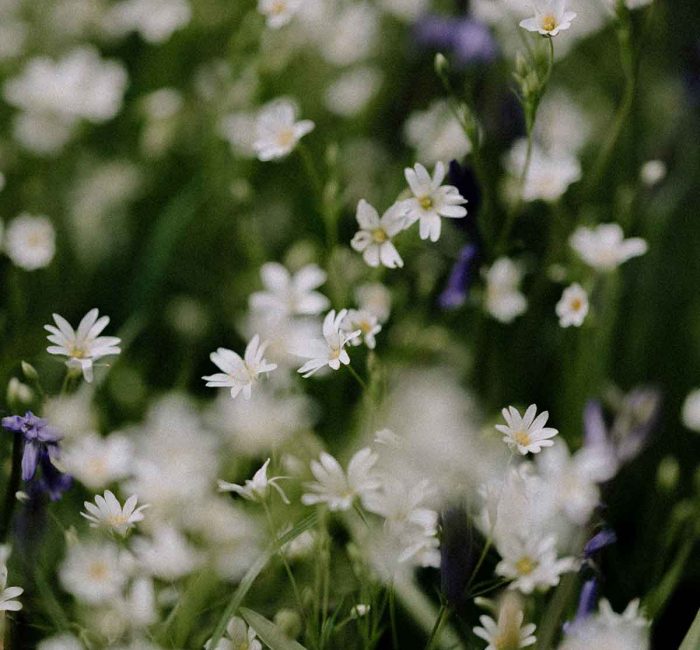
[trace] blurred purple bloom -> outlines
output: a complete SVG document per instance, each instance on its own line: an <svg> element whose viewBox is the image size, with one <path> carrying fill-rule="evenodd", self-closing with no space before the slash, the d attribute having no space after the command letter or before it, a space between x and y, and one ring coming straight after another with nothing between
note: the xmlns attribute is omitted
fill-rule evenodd
<svg viewBox="0 0 700 650"><path fill-rule="evenodd" d="M441 554L440 572L442 592L449 603L453 606L458 607L465 604L465 591L471 579L476 559L476 548L473 527L469 522L466 510L461 506L451 506L444 510L441 516L442 540L440 548Z"/></svg>
<svg viewBox="0 0 700 650"><path fill-rule="evenodd" d="M576 615L574 621L566 622L563 627L565 633L569 634L572 628L587 618L596 609L597 595L597 581L594 577L585 582L581 590Z"/></svg>
<svg viewBox="0 0 700 650"><path fill-rule="evenodd" d="M459 307L464 304L473 278L474 267L477 254L477 247L473 244L467 244L459 252L458 258L453 267L449 277L445 288L438 299L440 307L444 309L454 309Z"/></svg>
<svg viewBox="0 0 700 650"><path fill-rule="evenodd" d="M615 533L612 529L603 529L594 535L586 544L583 551L585 558L589 559L597 552L610 545L615 543L617 541L617 537Z"/></svg>
<svg viewBox="0 0 700 650"><path fill-rule="evenodd" d="M24 445L22 461L22 479L26 481L34 476L41 455L46 453L50 457L56 457L58 450L58 443L60 437L55 430L48 426L46 420L36 417L30 410L23 416L9 416L2 419L2 426L7 430L22 434Z"/></svg>
<svg viewBox="0 0 700 650"><path fill-rule="evenodd" d="M416 39L423 46L441 50L448 50L452 52L458 65L464 66L470 63L491 61L496 58L498 52L496 43L488 27L482 22L464 17L456 18L428 14L420 19L415 26Z"/></svg>

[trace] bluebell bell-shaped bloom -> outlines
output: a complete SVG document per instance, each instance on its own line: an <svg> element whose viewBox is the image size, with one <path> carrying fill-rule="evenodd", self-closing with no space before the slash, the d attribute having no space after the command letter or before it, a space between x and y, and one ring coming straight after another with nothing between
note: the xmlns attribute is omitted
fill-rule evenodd
<svg viewBox="0 0 700 650"><path fill-rule="evenodd" d="M39 460L39 466L41 470L41 475L36 475L33 481L30 482L30 495L46 494L51 501L58 501L67 490L72 486L73 480L72 476L62 472L54 465L50 456L47 452L41 452Z"/></svg>
<svg viewBox="0 0 700 650"><path fill-rule="evenodd" d="M617 538L616 534L612 529L604 528L593 536L585 545L583 551L585 559L590 559L594 554L606 547L616 542Z"/></svg>
<svg viewBox="0 0 700 650"><path fill-rule="evenodd" d="M565 633L568 634L572 628L580 623L593 613L596 609L598 587L596 578L591 578L584 583L580 592L578 606L574 620L566 622L563 627Z"/></svg>
<svg viewBox="0 0 700 650"><path fill-rule="evenodd" d="M22 460L22 479L26 481L34 477L41 454L46 454L51 458L56 457L58 450L58 442L61 436L49 426L45 420L34 415L30 410L23 416L15 415L2 418L2 427L9 431L21 433L24 444Z"/></svg>
<svg viewBox="0 0 700 650"><path fill-rule="evenodd" d="M457 65L462 67L474 63L494 61L498 54L498 48L495 40L489 28L485 23L466 17L451 17L429 14L424 16L416 23L415 30L416 39L420 45L438 50L451 52Z"/></svg>
<svg viewBox="0 0 700 650"><path fill-rule="evenodd" d="M455 309L463 305L466 300L470 286L474 277L478 250L475 244L467 244L460 251L457 260L452 269L445 288L439 297L438 301L441 308L446 309Z"/></svg>

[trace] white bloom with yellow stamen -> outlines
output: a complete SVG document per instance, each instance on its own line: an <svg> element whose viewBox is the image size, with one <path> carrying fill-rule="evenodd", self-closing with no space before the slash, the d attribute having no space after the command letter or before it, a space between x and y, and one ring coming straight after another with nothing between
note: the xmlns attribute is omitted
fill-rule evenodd
<svg viewBox="0 0 700 650"><path fill-rule="evenodd" d="M419 220L419 232L421 239L429 239L434 242L439 239L441 231L441 217L454 218L461 218L467 215L467 210L462 205L468 201L459 192L456 187L449 185L442 185L446 174L445 165L441 162L437 162L432 178L423 165L416 163L414 167L405 169L405 176L413 197L402 202L407 211L407 227Z"/></svg>
<svg viewBox="0 0 700 650"><path fill-rule="evenodd" d="M362 339L361 341L359 337L352 340L352 345L360 345L363 341L369 349L374 349L376 345L375 335L381 331L382 327L379 323L377 316L366 310L360 310L350 309L342 324L343 330L349 333L360 330Z"/></svg>
<svg viewBox="0 0 700 650"><path fill-rule="evenodd" d="M268 373L277 368L277 364L268 362L264 357L267 342L260 342L260 337L256 334L247 345L243 358L232 350L221 348L211 354L210 359L222 372L203 377L209 387L221 387L230 388L232 399L242 392L245 399L250 399L253 385L257 383L260 375Z"/></svg>
<svg viewBox="0 0 700 650"><path fill-rule="evenodd" d="M538 0L534 5L535 16L523 20L519 23L522 28L532 32L537 32L543 36L552 37L558 35L560 31L569 29L573 20L578 15L574 12L566 10L566 0Z"/></svg>
<svg viewBox="0 0 700 650"><path fill-rule="evenodd" d="M620 265L630 259L645 254L649 248L645 239L634 237L625 240L622 228L616 223L601 224L594 228L581 226L576 229L569 239L570 245L585 264L597 270L604 271L612 271Z"/></svg>
<svg viewBox="0 0 700 650"><path fill-rule="evenodd" d="M288 24L302 5L302 0L258 0L258 10L266 19L266 26L272 29L278 29Z"/></svg>
<svg viewBox="0 0 700 650"><path fill-rule="evenodd" d="M48 266L55 254L55 230L50 220L42 215L32 215L24 213L13 219L6 230L4 238L4 247L7 254L15 265L27 271L31 271Z"/></svg>
<svg viewBox="0 0 700 650"><path fill-rule="evenodd" d="M296 121L297 110L295 104L287 99L277 99L262 108L256 119L256 138L253 145L259 160L266 161L283 158L293 150L301 138L311 132L315 126L314 122L307 120Z"/></svg>
<svg viewBox="0 0 700 650"><path fill-rule="evenodd" d="M507 617L503 611L499 612L498 621L486 615L480 616L479 621L482 625L473 628L474 634L487 642L486 650L516 650L534 645L536 641L534 634L537 625L530 623L523 626L524 614L520 609L514 616Z"/></svg>
<svg viewBox="0 0 700 650"><path fill-rule="evenodd" d="M254 292L249 299L249 306L255 310L290 315L316 315L328 308L330 303L327 297L315 290L326 281L327 275L317 264L308 264L299 269L296 273L292 274L281 264L274 262L269 262L261 266L260 273L265 290Z"/></svg>
<svg viewBox="0 0 700 650"><path fill-rule="evenodd" d="M218 485L219 491L226 492L234 492L249 500L256 501L262 501L266 500L269 493L269 488L272 487L278 492L285 504L290 504L289 500L284 492L276 483L285 477L278 477L268 478L267 474L267 470L271 460L268 458L259 470L258 469L251 480L246 480L244 485L233 484L222 480L218 480Z"/></svg>
<svg viewBox="0 0 700 650"><path fill-rule="evenodd" d="M297 371L307 378L322 368L327 366L334 370L338 370L341 365L348 365L351 361L344 347L351 342L361 334L360 330L348 333L343 330L342 324L347 315L347 310L344 309L337 313L332 309L326 316L323 323L323 330L324 341L316 339L306 341L298 345L294 353L298 356L310 359Z"/></svg>
<svg viewBox="0 0 700 650"><path fill-rule="evenodd" d="M121 434L115 433L103 437L95 433L88 433L76 439L69 439L62 452L61 463L66 472L70 474L88 488L94 490L103 488L116 481L126 478L133 470L133 447L131 441Z"/></svg>
<svg viewBox="0 0 700 650"><path fill-rule="evenodd" d="M93 605L110 602L119 597L129 578L125 563L118 548L113 544L88 544L80 543L69 547L68 553L59 570L59 578L64 589L73 595L80 601Z"/></svg>
<svg viewBox="0 0 700 650"><path fill-rule="evenodd" d="M48 347L47 351L51 354L69 357L65 364L70 368L80 369L86 381L90 383L93 378L93 362L106 356L118 355L122 350L118 347L121 341L118 337L98 336L109 323L110 319L106 316L99 317L99 310L94 308L85 315L76 330L62 317L57 314L52 314L56 325L45 325L45 329L51 334L46 338L54 345Z"/></svg>
<svg viewBox="0 0 700 650"><path fill-rule="evenodd" d="M105 528L125 537L129 530L144 518L142 511L147 508L148 504L135 507L139 498L135 495L131 495L122 506L112 491L106 490L103 496L99 495L95 496L95 503L84 501L84 506L88 513L81 512L82 516L90 522L90 526L94 528Z"/></svg>
<svg viewBox="0 0 700 650"><path fill-rule="evenodd" d="M556 306L556 313L559 318L560 326L565 328L571 326L580 327L589 311L588 293L578 283L574 283L565 289L560 300Z"/></svg>
<svg viewBox="0 0 700 650"><path fill-rule="evenodd" d="M525 455L529 452L534 453L540 452L542 447L548 447L554 444L550 439L558 434L558 430L544 426L550 416L546 410L537 416L537 405L531 404L523 416L512 406L502 409L502 413L507 425L496 425L496 429L504 434L503 441L512 449L516 449L520 454Z"/></svg>
<svg viewBox="0 0 700 650"><path fill-rule="evenodd" d="M363 199L359 202L357 207L356 218L360 228L351 241L351 245L354 250L361 252L366 263L372 267L384 266L388 268L403 267L403 261L393 243L392 238L405 228L406 207L399 203L393 205L380 217L375 208Z"/></svg>

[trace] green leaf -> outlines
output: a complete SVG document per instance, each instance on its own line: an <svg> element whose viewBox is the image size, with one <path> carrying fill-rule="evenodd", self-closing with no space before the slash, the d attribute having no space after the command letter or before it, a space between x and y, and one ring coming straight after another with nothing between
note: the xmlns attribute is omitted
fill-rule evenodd
<svg viewBox="0 0 700 650"><path fill-rule="evenodd" d="M240 613L246 621L255 631L258 637L272 650L306 650L304 647L294 640L288 638L280 628L266 618L254 611L246 608L241 608Z"/></svg>
<svg viewBox="0 0 700 650"><path fill-rule="evenodd" d="M279 550L283 546L314 526L317 520L317 514L313 513L302 520L291 529L279 537L273 545L259 557L257 561L250 567L239 584L217 625L212 635L210 647L215 648L223 636L227 624L231 618L238 610L257 577L271 559Z"/></svg>
<svg viewBox="0 0 700 650"><path fill-rule="evenodd" d="M679 649L680 650L697 650L700 646L700 608L690 628Z"/></svg>

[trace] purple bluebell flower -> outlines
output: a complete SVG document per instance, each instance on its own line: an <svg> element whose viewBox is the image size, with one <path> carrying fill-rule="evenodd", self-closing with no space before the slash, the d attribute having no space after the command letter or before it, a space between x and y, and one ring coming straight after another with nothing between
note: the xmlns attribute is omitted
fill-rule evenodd
<svg viewBox="0 0 700 650"><path fill-rule="evenodd" d="M569 634L572 628L579 624L594 612L596 608L598 587L596 578L591 578L584 583L581 589L576 615L573 621L567 621L563 627L565 634Z"/></svg>
<svg viewBox="0 0 700 650"><path fill-rule="evenodd" d="M61 436L49 426L45 419L36 417L30 410L23 416L15 415L2 418L2 425L6 430L22 434L24 444L22 462L22 479L26 481L31 479L34 475L40 458L43 454L51 458L56 457L58 452L58 442Z"/></svg>
<svg viewBox="0 0 700 650"><path fill-rule="evenodd" d="M477 20L465 17L449 17L429 14L422 17L415 26L415 33L417 42L422 45L433 49L450 51L454 55L455 63L462 67L472 63L487 62L493 61L498 56L498 48L496 42L487 25Z"/></svg>
<svg viewBox="0 0 700 650"><path fill-rule="evenodd" d="M441 308L446 309L455 309L463 305L466 300L471 283L474 276L475 264L477 256L477 248L475 244L467 244L460 251L457 260L452 269L445 288L439 297L438 301Z"/></svg>
<svg viewBox="0 0 700 650"><path fill-rule="evenodd" d="M616 542L617 538L616 534L612 529L604 528L594 535L585 545L583 551L585 559L590 559L594 554L606 547Z"/></svg>

